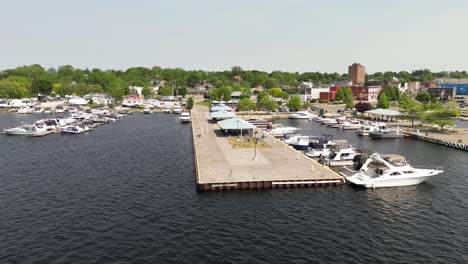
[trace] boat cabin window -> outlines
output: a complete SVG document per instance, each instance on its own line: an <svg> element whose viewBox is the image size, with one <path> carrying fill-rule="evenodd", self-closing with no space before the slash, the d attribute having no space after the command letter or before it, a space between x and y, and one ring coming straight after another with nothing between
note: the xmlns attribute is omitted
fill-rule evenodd
<svg viewBox="0 0 468 264"><path fill-rule="evenodd" d="M394 176L402 175L398 172L394 172L389 175Z"/></svg>
<svg viewBox="0 0 468 264"><path fill-rule="evenodd" d="M409 174L416 173L414 171L404 171L405 174Z"/></svg>

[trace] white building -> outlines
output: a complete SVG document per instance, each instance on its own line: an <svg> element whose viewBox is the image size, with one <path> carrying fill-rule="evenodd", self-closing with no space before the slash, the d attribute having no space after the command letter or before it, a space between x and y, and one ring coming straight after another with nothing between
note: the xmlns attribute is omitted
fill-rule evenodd
<svg viewBox="0 0 468 264"><path fill-rule="evenodd" d="M122 106L127 107L137 107L141 106L145 104L145 101L143 97L138 95L131 95L123 98L122 105Z"/></svg>
<svg viewBox="0 0 468 264"><path fill-rule="evenodd" d="M89 94L84 96L84 99L89 100L97 104L102 105L110 105L114 103L115 103L115 99L108 95L104 93L91 93Z"/></svg>

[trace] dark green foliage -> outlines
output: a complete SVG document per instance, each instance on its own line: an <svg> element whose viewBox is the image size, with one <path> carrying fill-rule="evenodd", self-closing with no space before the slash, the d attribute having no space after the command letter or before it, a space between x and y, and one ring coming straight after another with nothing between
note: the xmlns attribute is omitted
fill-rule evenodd
<svg viewBox="0 0 468 264"><path fill-rule="evenodd" d="M190 110L191 109L193 108L194 104L194 99L193 97L189 97L187 100L187 104L186 108Z"/></svg>
<svg viewBox="0 0 468 264"><path fill-rule="evenodd" d="M422 91L417 94L416 99L417 100L421 102L426 103L431 101L431 95L426 91Z"/></svg>
<svg viewBox="0 0 468 264"><path fill-rule="evenodd" d="M357 112L363 113L372 109L372 105L370 103L366 102L358 102L355 106Z"/></svg>

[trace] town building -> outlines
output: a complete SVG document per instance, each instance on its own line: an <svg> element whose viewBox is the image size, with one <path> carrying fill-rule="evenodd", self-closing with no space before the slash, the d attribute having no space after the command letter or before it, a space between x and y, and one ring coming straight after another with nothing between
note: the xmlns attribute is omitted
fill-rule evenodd
<svg viewBox="0 0 468 264"><path fill-rule="evenodd" d="M365 84L365 67L362 65L358 63L354 63L348 67L348 78L352 85L357 86L361 86Z"/></svg>
<svg viewBox="0 0 468 264"><path fill-rule="evenodd" d="M426 90L432 96L440 99L444 101L450 98L454 99L453 98L458 94L456 94L457 88L455 87L436 87L434 88L427 88Z"/></svg>
<svg viewBox="0 0 468 264"><path fill-rule="evenodd" d="M440 79L436 80L438 83L440 87L449 88L455 88L456 90L456 94L459 95L468 95L468 78L459 78L461 79L453 78L448 78L446 79Z"/></svg>
<svg viewBox="0 0 468 264"><path fill-rule="evenodd" d="M353 94L353 97L355 101L364 102L376 102L378 97L378 95L382 89L382 87L380 86L350 86L352 87L348 87L352 90Z"/></svg>
<svg viewBox="0 0 468 264"><path fill-rule="evenodd" d="M144 105L145 101L144 102L144 97L137 94L132 94L134 95L131 95L124 97L122 102L122 106L127 107L139 107L143 105Z"/></svg>
<svg viewBox="0 0 468 264"><path fill-rule="evenodd" d="M110 105L114 103L115 103L115 99L105 93L92 93L85 95L83 98L90 101L91 102L101 105Z"/></svg>

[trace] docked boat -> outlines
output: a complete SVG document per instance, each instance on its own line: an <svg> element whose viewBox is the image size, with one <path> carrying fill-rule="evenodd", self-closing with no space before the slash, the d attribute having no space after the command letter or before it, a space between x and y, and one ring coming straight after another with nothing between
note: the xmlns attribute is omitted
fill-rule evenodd
<svg viewBox="0 0 468 264"><path fill-rule="evenodd" d="M294 134L299 130L299 128L293 127L284 127L283 125L279 124L273 124L271 130L269 131L270 135L274 136L275 137L284 137L285 135Z"/></svg>
<svg viewBox="0 0 468 264"><path fill-rule="evenodd" d="M361 121L357 120L350 120L352 121L347 121L341 124L340 127L341 129L346 130L357 130L361 128L362 126L362 125Z"/></svg>
<svg viewBox="0 0 468 264"><path fill-rule="evenodd" d="M34 113L43 113L44 109L43 109L40 107L35 107L34 109Z"/></svg>
<svg viewBox="0 0 468 264"><path fill-rule="evenodd" d="M146 107L143 111L144 114L152 114L152 113L151 109L147 108Z"/></svg>
<svg viewBox="0 0 468 264"><path fill-rule="evenodd" d="M23 126L8 129L4 129L2 133L9 135L31 135L36 131L36 127L33 125L21 125Z"/></svg>
<svg viewBox="0 0 468 264"><path fill-rule="evenodd" d="M318 116L310 112L310 110L304 110L302 111L298 111L294 113L289 115L288 118L293 119L312 119L317 117Z"/></svg>
<svg viewBox="0 0 468 264"><path fill-rule="evenodd" d="M326 118L317 119L316 122L321 124L324 125L331 123L335 123L337 122L336 119L332 118L330 118L324 117Z"/></svg>
<svg viewBox="0 0 468 264"><path fill-rule="evenodd" d="M172 112L170 108L164 108L163 112L167 114L171 113Z"/></svg>
<svg viewBox="0 0 468 264"><path fill-rule="evenodd" d="M333 140L332 136L328 135L319 135L321 136L310 137L309 140L309 146L310 150L309 151L305 153L305 155L312 158L316 158L322 156L328 155L331 151L333 147L337 144L337 142Z"/></svg>
<svg viewBox="0 0 468 264"><path fill-rule="evenodd" d="M386 128L376 130L378 131L370 132L369 135L370 137L374 139L397 138L403 138L404 136L401 132L400 134L399 128L396 129L388 127Z"/></svg>
<svg viewBox="0 0 468 264"><path fill-rule="evenodd" d="M52 114L53 112L51 107L47 107L44 109L44 113L47 114Z"/></svg>
<svg viewBox="0 0 468 264"><path fill-rule="evenodd" d="M361 136L369 136L370 133L375 132L379 130L386 129L387 127L385 123L375 123L373 124L369 124L361 126L362 127L357 130L357 134Z"/></svg>
<svg viewBox="0 0 468 264"><path fill-rule="evenodd" d="M174 106L173 109L173 113L176 114L181 114L182 112L182 108L179 106Z"/></svg>
<svg viewBox="0 0 468 264"><path fill-rule="evenodd" d="M183 112L179 118L179 120L183 123L187 123L191 122L191 117L189 112Z"/></svg>
<svg viewBox="0 0 468 264"><path fill-rule="evenodd" d="M284 140L284 144L285 143L289 145L298 150L302 150L306 151L309 150L310 137L309 136L295 135L296 136L292 136Z"/></svg>
<svg viewBox="0 0 468 264"><path fill-rule="evenodd" d="M354 159L360 154L356 149L349 145L337 145L326 155L322 155L321 161L322 163L332 167L335 166L350 166L354 164Z"/></svg>
<svg viewBox="0 0 468 264"><path fill-rule="evenodd" d="M345 177L348 182L359 186L363 186L367 188L390 187L405 186L420 184L429 178L444 172L442 169L436 168L418 168L410 166L406 161L405 158L399 155L382 155L375 153L368 158L359 170L354 175Z"/></svg>
<svg viewBox="0 0 468 264"><path fill-rule="evenodd" d="M86 131L85 129L79 126L75 125L70 125L72 126L65 126L60 128L60 133L63 134L70 134L68 135L76 134L80 134Z"/></svg>
<svg viewBox="0 0 468 264"><path fill-rule="evenodd" d="M19 109L18 109L17 113L20 114L29 114L34 113L34 109L26 106L27 107L22 107Z"/></svg>
<svg viewBox="0 0 468 264"><path fill-rule="evenodd" d="M56 105L55 112L56 113L64 113L65 111L64 106L60 105L58 105L57 107Z"/></svg>

